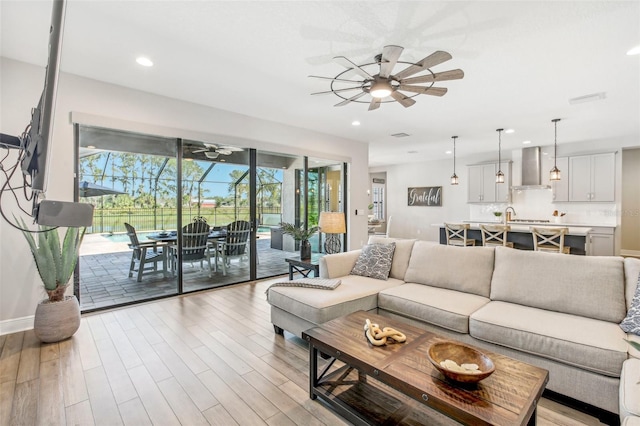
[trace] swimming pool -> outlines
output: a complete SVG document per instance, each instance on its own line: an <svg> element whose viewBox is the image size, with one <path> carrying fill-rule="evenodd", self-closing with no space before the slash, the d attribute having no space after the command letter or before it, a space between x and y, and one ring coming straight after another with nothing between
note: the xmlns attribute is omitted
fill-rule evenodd
<svg viewBox="0 0 640 426"><path fill-rule="evenodd" d="M125 242L128 243L131 241L126 233L115 233L111 234L101 234L101 236L109 241L114 242L121 243ZM139 241L146 241L148 235L155 234L158 232L156 231L142 231L140 232L136 232Z"/></svg>

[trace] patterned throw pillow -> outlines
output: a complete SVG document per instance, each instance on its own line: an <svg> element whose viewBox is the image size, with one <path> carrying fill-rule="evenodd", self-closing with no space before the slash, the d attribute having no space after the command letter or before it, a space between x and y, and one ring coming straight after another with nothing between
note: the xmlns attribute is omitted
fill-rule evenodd
<svg viewBox="0 0 640 426"><path fill-rule="evenodd" d="M350 274L368 277L383 280L387 280L391 268L395 246L395 242L387 244L369 244L364 246L361 253L358 258L355 265Z"/></svg>
<svg viewBox="0 0 640 426"><path fill-rule="evenodd" d="M628 312L626 318L621 322L620 326L625 332L640 335L640 274L638 275L638 281L635 293L632 302L631 307Z"/></svg>

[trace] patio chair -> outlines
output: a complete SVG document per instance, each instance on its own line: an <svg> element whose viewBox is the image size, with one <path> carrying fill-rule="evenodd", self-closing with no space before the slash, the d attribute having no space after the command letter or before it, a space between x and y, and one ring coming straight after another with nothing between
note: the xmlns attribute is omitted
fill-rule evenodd
<svg viewBox="0 0 640 426"><path fill-rule="evenodd" d="M212 277L212 268L210 258L210 254L208 242L209 233L209 225L204 220L193 220L195 221L187 225L182 228L182 262L189 262L193 265L193 261L200 261L201 270L203 267L203 262L206 260L209 267L209 277Z"/></svg>
<svg viewBox="0 0 640 426"><path fill-rule="evenodd" d="M153 241L140 243L137 236L135 228L128 223L124 223L130 242L129 246L132 250L132 255L129 273L129 277L132 277L134 272L137 272L136 282L141 282L143 274L162 272L166 274L167 270L166 259L166 251L162 250L164 244ZM163 266L162 270L158 270L158 262L162 262Z"/></svg>
<svg viewBox="0 0 640 426"><path fill-rule="evenodd" d="M248 249L247 249L251 227L250 222L240 220L231 223L227 227L226 237L223 241L219 241L217 245L215 263L217 268L220 258L222 266L223 275L226 275L227 269L231 264L231 259L238 258L242 261L244 260L248 260Z"/></svg>

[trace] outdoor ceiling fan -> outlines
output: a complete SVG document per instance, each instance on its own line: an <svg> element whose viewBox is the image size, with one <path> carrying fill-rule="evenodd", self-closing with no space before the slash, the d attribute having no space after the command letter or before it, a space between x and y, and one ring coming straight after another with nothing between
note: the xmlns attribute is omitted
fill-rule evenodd
<svg viewBox="0 0 640 426"><path fill-rule="evenodd" d="M215 159L219 157L219 155L230 155L234 152L238 152L243 151L243 149L231 146L223 145L219 145L208 143L203 143L204 147L193 149L191 152L194 154L200 153L204 153L205 157L209 159Z"/></svg>
<svg viewBox="0 0 640 426"><path fill-rule="evenodd" d="M437 51L415 63L399 61L399 57L404 49L399 46L390 45L384 47L382 54L377 55L374 62L361 65L357 65L343 56L334 57L334 61L347 69L334 77L311 76L309 77L331 80L330 91L312 93L312 95L332 93L343 99L337 106L343 106L351 102L369 103L369 111L379 108L381 103L398 102L406 108L415 104L414 97L420 94L425 94L435 96L442 96L447 93L447 88L433 87L436 82L460 79L464 78L464 71L457 69L434 73L431 68L453 58L449 53L442 51ZM396 64L409 64L406 68L394 74L393 70ZM352 91L360 91L354 95L349 97L342 94ZM368 95L365 101L359 99ZM414 94L408 95L401 92L409 92Z"/></svg>

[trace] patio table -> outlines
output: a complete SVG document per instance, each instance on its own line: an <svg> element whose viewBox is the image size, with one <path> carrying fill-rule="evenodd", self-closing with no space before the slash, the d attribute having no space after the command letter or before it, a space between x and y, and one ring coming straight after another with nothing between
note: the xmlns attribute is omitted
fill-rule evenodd
<svg viewBox="0 0 640 426"><path fill-rule="evenodd" d="M147 235L147 239L154 241L165 243L167 244L167 251L170 253L167 253L166 261L168 261L175 258L175 252L177 248L177 231L172 231L170 232L153 234ZM208 240L215 240L217 245L217 242L223 241L226 237L226 231L222 230L218 231L211 231L208 237ZM172 274L175 274L175 262L170 261L170 267L169 269Z"/></svg>

